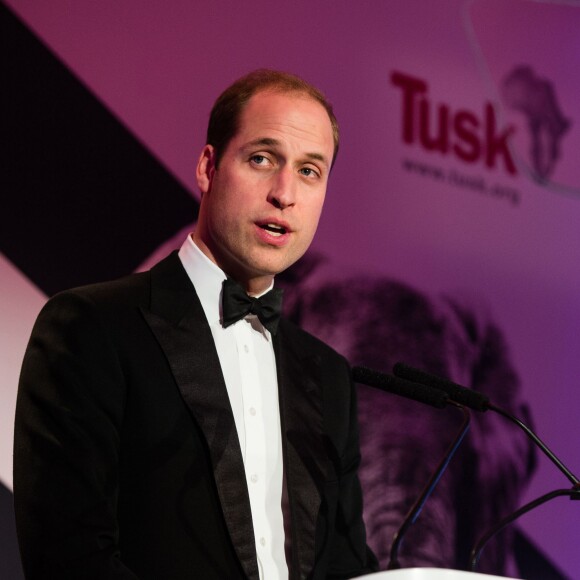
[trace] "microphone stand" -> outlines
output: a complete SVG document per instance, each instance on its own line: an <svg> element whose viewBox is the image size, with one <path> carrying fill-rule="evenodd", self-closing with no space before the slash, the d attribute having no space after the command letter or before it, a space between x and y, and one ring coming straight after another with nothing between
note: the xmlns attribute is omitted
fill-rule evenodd
<svg viewBox="0 0 580 580"><path fill-rule="evenodd" d="M455 454L467 432L470 425L470 414L468 408L451 400L447 402L462 411L463 415L463 421L459 432L448 448L444 456L429 480L422 493L413 505L407 514L403 522L394 536L390 551L390 560L386 570L400 569L401 567L398 557L398 553L405 535L409 528L415 523L421 512L426 502L431 495L448 465L451 459Z"/></svg>
<svg viewBox="0 0 580 580"><path fill-rule="evenodd" d="M568 495L573 500L580 500L580 484L576 484L572 489L561 489L550 492L526 504L511 514L505 517L482 536L475 545L470 554L470 569L475 572L479 563L482 551L489 540L495 535L501 531L509 524L514 521L522 515L543 504L557 497Z"/></svg>
<svg viewBox="0 0 580 580"><path fill-rule="evenodd" d="M396 376L422 384L431 386L447 393L452 401L454 400L476 410L485 412L491 410L516 424L566 477L573 484L572 489L561 489L550 492L526 504L511 514L505 517L497 524L487 531L474 546L470 555L471 570L476 571L483 548L492 537L522 515L539 506L557 497L567 495L573 500L580 500L580 481L530 428L519 419L507 411L491 403L488 397L480 393L472 391L447 379L421 371L402 363L397 363L393 370Z"/></svg>
<svg viewBox="0 0 580 580"><path fill-rule="evenodd" d="M526 434L548 458L567 478L574 486L570 489L560 489L549 492L531 501L526 504L502 519L495 525L482 535L482 536L473 547L470 554L470 570L476 572L483 550L491 538L500 532L508 525L526 513L553 499L563 496L569 496L571 500L580 500L580 481L547 446L526 424L510 413L505 410L488 402L487 407L493 411L508 419L522 429Z"/></svg>

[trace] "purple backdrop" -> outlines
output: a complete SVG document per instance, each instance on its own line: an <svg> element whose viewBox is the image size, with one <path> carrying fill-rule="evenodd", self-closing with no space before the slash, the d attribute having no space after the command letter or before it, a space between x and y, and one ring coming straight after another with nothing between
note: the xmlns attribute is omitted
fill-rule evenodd
<svg viewBox="0 0 580 580"><path fill-rule="evenodd" d="M580 10L574 4L525 0L449 0L427 3L420 0L374 0L362 3L297 0L292 4L257 1L247 5L225 0L204 3L181 0L147 2L10 0L5 2L26 22L194 196L194 162L203 142L208 111L216 94L231 81L251 68L266 66L294 71L315 83L331 97L341 124L342 144L314 249L339 264L401 279L431 293L459 292L483 303L503 330L539 433L573 470L578 469L577 422L580 394L576 384L580 371L577 331L580 325L580 172L575 154L580 148L580 81L576 70L580 48ZM11 415L17 370L33 319L43 301L42 294L4 259L0 264L1 279L2 411L0 478L10 488ZM562 499L527 515L520 525L571 578L580 568L577 544L579 506ZM542 458L523 500L568 483Z"/></svg>

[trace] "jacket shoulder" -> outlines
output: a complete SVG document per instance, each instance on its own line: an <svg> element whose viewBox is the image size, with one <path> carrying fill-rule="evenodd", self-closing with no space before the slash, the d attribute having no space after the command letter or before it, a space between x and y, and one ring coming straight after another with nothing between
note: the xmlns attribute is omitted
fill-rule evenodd
<svg viewBox="0 0 580 580"><path fill-rule="evenodd" d="M329 360L342 367L344 365L349 366L346 358L326 343L286 318L280 319L280 328L286 339L306 354L313 355L324 359Z"/></svg>
<svg viewBox="0 0 580 580"><path fill-rule="evenodd" d="M50 298L45 308L51 308L52 305L57 304L80 302L90 303L98 309L114 309L118 307L125 307L130 305L139 306L147 306L150 301L152 279L161 275L167 277L173 273L179 275L182 268L176 251L173 253L147 271L128 275L114 280L90 284L62 291Z"/></svg>

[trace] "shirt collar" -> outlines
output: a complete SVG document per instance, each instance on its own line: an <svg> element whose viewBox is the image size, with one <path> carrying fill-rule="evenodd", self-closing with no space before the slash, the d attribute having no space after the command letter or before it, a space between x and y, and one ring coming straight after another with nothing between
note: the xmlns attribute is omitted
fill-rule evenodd
<svg viewBox="0 0 580 580"><path fill-rule="evenodd" d="M205 255L194 241L190 232L180 249L178 255L186 272L194 286L209 324L221 323L221 297L223 281L227 278L225 272ZM273 288L274 282L262 293L258 297L263 295Z"/></svg>
<svg viewBox="0 0 580 580"><path fill-rule="evenodd" d="M189 234L180 249L178 255L190 279L194 286L209 324L212 325L221 320L221 293L223 281L227 278L226 274L200 250L193 240L192 235Z"/></svg>

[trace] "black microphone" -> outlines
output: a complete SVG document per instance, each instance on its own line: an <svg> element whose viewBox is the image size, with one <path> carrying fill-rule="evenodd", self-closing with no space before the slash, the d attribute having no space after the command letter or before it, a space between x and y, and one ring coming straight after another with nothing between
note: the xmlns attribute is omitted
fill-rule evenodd
<svg viewBox="0 0 580 580"><path fill-rule="evenodd" d="M354 382L367 385L394 394L430 405L437 408L442 408L446 406L449 401L449 396L444 392L432 387L419 384L390 375L362 366L355 366L352 370L352 378Z"/></svg>
<svg viewBox="0 0 580 580"><path fill-rule="evenodd" d="M400 378L424 385L436 388L447 393L452 400L471 409L479 411L486 411L490 408L489 401L489 397L479 392L468 389L449 380L438 376L429 374L421 370L412 367L401 362L394 364L393 371L394 375Z"/></svg>
<svg viewBox="0 0 580 580"><path fill-rule="evenodd" d="M463 420L459 431L451 443L414 504L410 508L399 529L395 532L390 550L390 559L387 570L401 569L398 555L407 531L416 521L425 505L467 433L470 423L470 415L465 406L451 400L448 394L436 388L419 384L389 375L364 367L353 367L352 376L355 382L365 384L395 394L431 405L437 408L443 408L449 403L463 412Z"/></svg>

